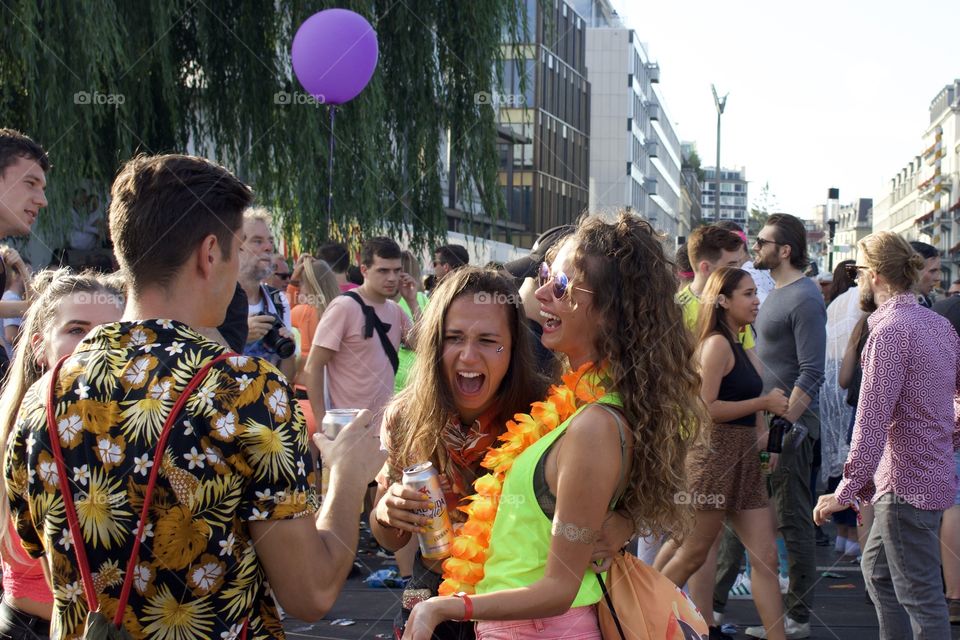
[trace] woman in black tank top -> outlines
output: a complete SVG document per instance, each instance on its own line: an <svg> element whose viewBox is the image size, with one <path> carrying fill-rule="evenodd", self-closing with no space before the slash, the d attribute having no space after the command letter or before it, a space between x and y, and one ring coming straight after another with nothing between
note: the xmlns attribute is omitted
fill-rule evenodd
<svg viewBox="0 0 960 640"><path fill-rule="evenodd" d="M690 487L685 499L695 507L696 522L693 531L678 546L673 540L667 543L658 556L656 565L680 587L688 581L692 598L711 626L711 638L725 638L712 620L713 596L716 568L716 550L711 550L727 517L747 549L750 559L754 599L769 639L784 639L783 610L778 579L775 523L769 509L765 481L760 466L759 450L766 448L767 429L761 412L781 414L787 410L787 398L782 390L776 389L765 395L755 356L745 351L739 339L741 331L754 321L760 305L753 279L743 270L724 266L710 275L703 292L697 331L702 383L701 396L713 419L708 439L691 448L686 465Z"/></svg>

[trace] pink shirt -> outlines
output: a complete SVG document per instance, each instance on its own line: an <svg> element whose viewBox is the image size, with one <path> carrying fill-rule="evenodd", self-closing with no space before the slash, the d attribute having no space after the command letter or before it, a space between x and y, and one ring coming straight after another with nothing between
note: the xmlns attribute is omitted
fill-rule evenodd
<svg viewBox="0 0 960 640"><path fill-rule="evenodd" d="M855 499L874 500L890 492L921 510L944 510L953 505L958 483L953 452L960 448L960 424L955 403L960 396L960 341L949 320L919 305L916 296L908 293L899 295L883 303L869 319L870 333L862 355L863 378L851 448L844 469L844 478L837 487L836 498L841 504L852 503Z"/></svg>
<svg viewBox="0 0 960 640"><path fill-rule="evenodd" d="M382 411L393 395L394 387L394 371L376 332L369 338L364 338L365 319L360 306L356 301L346 296L338 296L326 309L314 334L313 344L337 352L327 365L326 378L331 406L326 408L365 408L374 413L373 427L378 427L382 417ZM390 325L388 336L395 347L399 347L402 336L406 336L412 325L412 321L401 309L398 304L390 300L376 305L364 297L365 303L373 307L381 321Z"/></svg>
<svg viewBox="0 0 960 640"><path fill-rule="evenodd" d="M45 578L40 560L29 557L25 551L21 551L22 558L7 558L5 553L2 558L3 578L3 591L14 597L28 598L38 602L53 602L53 596ZM7 528L11 543L14 548L20 548L21 540L11 520L8 520Z"/></svg>

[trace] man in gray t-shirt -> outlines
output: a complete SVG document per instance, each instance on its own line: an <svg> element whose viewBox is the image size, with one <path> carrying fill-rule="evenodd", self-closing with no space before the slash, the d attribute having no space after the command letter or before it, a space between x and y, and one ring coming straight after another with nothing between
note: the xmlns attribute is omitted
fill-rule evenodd
<svg viewBox="0 0 960 640"><path fill-rule="evenodd" d="M754 247L754 267L769 271L776 284L764 303L754 325L757 332L757 354L763 366L764 394L777 386L789 396L789 407L783 417L792 423L805 427L809 431L796 448L785 449L769 479L769 490L777 512L780 530L786 543L790 584L785 600L786 613L785 628L788 638L809 638L809 626L816 575L814 526L812 516L811 476L814 444L819 437L818 392L824 378L826 338L826 310L819 286L804 276L803 271L808 262L805 226L796 217L785 214L773 214L758 234ZM727 543L718 576L732 564L739 565L743 546ZM747 636L766 637L763 627L751 627L746 630ZM725 600L726 593L715 594L715 599Z"/></svg>

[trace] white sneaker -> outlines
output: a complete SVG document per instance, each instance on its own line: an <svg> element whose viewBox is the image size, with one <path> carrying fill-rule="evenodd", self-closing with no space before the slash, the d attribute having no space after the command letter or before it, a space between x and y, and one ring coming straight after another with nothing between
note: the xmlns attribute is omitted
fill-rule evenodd
<svg viewBox="0 0 960 640"><path fill-rule="evenodd" d="M728 597L731 599L752 599L751 581L749 575L745 572L740 572L737 577L734 584L731 588Z"/></svg>
<svg viewBox="0 0 960 640"><path fill-rule="evenodd" d="M785 619L785 635L788 640L798 640L810 638L810 622L799 623L787 616ZM767 636L766 631L763 626L757 626L755 627L749 627L745 630L745 634L750 637L766 640Z"/></svg>
<svg viewBox="0 0 960 640"><path fill-rule="evenodd" d="M723 624L724 614L713 610L714 626L720 626Z"/></svg>
<svg viewBox="0 0 960 640"><path fill-rule="evenodd" d="M848 540L846 538L838 535L835 539L835 552L840 554L844 554L845 546Z"/></svg>
<svg viewBox="0 0 960 640"><path fill-rule="evenodd" d="M857 540L848 540L845 545L844 555L850 557L856 557L861 555L861 548Z"/></svg>
<svg viewBox="0 0 960 640"><path fill-rule="evenodd" d="M789 576L780 576L778 573L778 578L780 590L781 594L785 594L788 592L790 583Z"/></svg>

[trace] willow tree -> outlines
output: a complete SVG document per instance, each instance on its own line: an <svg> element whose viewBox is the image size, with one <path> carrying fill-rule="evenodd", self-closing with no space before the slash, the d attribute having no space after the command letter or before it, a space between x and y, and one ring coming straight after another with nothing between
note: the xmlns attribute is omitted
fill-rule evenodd
<svg viewBox="0 0 960 640"><path fill-rule="evenodd" d="M434 240L447 229L440 185L440 141L444 131L452 131L451 157L462 188L476 188L486 213L499 215L504 208L497 180L495 113L473 96L499 86L503 36L516 43L523 28L523 0L418 0L267 1L257 0L170 0L55 2L7 0L0 9L0 125L21 129L48 147L54 166L50 179L48 215L41 216L40 232L57 244L69 229L69 196L84 179L108 186L121 163L135 154L190 151L217 159L254 186L260 202L281 212L285 231L301 238L307 248L325 238L329 107L303 100L290 63L290 45L297 27L314 12L334 6L350 9L366 17L379 34L380 60L372 81L358 98L337 109L333 225L340 231L353 225L401 236L417 247Z"/></svg>

